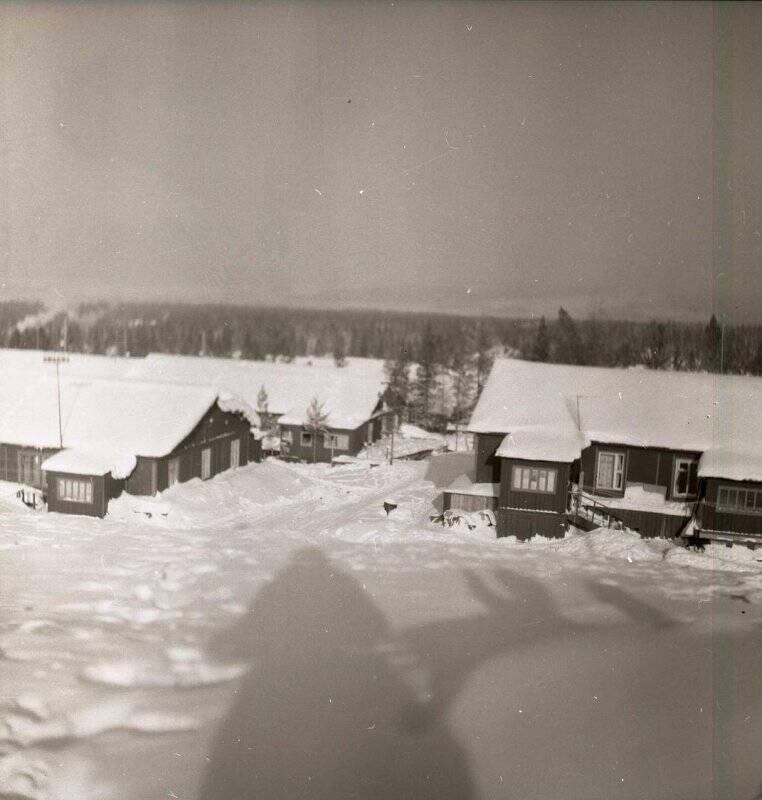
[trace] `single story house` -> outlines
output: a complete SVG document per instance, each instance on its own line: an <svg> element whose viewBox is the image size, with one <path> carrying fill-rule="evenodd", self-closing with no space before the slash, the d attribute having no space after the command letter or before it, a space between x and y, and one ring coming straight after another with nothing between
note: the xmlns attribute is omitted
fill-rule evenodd
<svg viewBox="0 0 762 800"><path fill-rule="evenodd" d="M250 430L259 423L257 415L249 406L228 392L198 386L92 379L61 379L60 386L52 376L43 375L17 386L15 402L6 406L0 416L0 477L39 488L47 495L49 511L104 516L109 500L123 492L147 496L194 477L205 479L231 467L248 463Z"/></svg>
<svg viewBox="0 0 762 800"><path fill-rule="evenodd" d="M755 377L657 371L641 368L615 369L540 363L498 358L467 426L475 438L474 484L479 484L485 507L496 507L498 535L528 538L533 535L562 536L570 523L589 528L604 525L631 528L646 536L689 536L698 541L715 540L753 545L762 542L762 379Z"/></svg>
<svg viewBox="0 0 762 800"><path fill-rule="evenodd" d="M291 362L184 356L153 353L140 360L131 374L150 380L205 384L223 387L240 397L269 422L270 434L264 441L264 451L279 453L282 458L330 463L335 456L356 454L366 445L382 437L384 420L388 413L384 403L386 383L382 360L349 358L345 367L337 367L331 359L301 359ZM326 415L324 423L318 431L309 425L308 409L315 398ZM266 396L266 408L261 401L263 388ZM255 447L263 447L258 437ZM273 446L273 436L278 444Z"/></svg>

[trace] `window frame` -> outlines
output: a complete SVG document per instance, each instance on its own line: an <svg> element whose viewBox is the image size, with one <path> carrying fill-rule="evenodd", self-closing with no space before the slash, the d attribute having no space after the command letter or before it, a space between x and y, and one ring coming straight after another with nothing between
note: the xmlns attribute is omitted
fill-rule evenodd
<svg viewBox="0 0 762 800"><path fill-rule="evenodd" d="M78 478L58 476L56 493L58 501L69 503L75 503L85 505L93 505L93 496L94 494L92 478Z"/></svg>
<svg viewBox="0 0 762 800"><path fill-rule="evenodd" d="M323 448L329 450L334 450L349 451L349 434L331 433L324 433L323 438ZM340 440L343 440L344 444L340 444Z"/></svg>
<svg viewBox="0 0 762 800"><path fill-rule="evenodd" d="M718 486L715 504L715 508L718 513L739 514L753 516L758 516L762 515L762 488L750 488L733 486L726 484L722 484ZM738 500L742 494L744 499L743 506L737 505L729 506L726 501L724 504L721 498L724 491L727 497L733 496ZM748 501L750 496L754 498L754 501L750 507Z"/></svg>
<svg viewBox="0 0 762 800"><path fill-rule="evenodd" d="M315 434L311 431L306 431L302 430L300 433L300 447L312 447L314 442L313 438ZM305 437L308 439L305 442Z"/></svg>
<svg viewBox="0 0 762 800"><path fill-rule="evenodd" d="M671 497L680 500L690 500L695 499L698 495L698 476L697 472L699 459L691 456L674 456L673 461L671 492ZM679 467L682 464L688 464L687 484L686 485L687 490L684 494L677 491L677 483ZM696 491L690 492L691 476L690 471L691 465L695 465L696 471Z"/></svg>
<svg viewBox="0 0 762 800"><path fill-rule="evenodd" d="M200 476L202 480L209 480L212 476L212 447L204 447L201 452L201 474ZM205 464L207 468L205 471Z"/></svg>
<svg viewBox="0 0 762 800"><path fill-rule="evenodd" d="M596 458L595 481L595 489L613 492L624 493L626 485L626 477L627 455L626 451L618 450L614 450L598 449ZM612 481L613 483L618 473L621 477L621 486L608 486L600 484L601 462L601 456L611 456L614 460L612 471ZM621 469L617 471L617 459L621 459Z"/></svg>
<svg viewBox="0 0 762 800"><path fill-rule="evenodd" d="M554 467L536 467L520 464L513 464L511 475L511 491L516 492L526 492L534 494L556 495L558 480L558 468ZM541 475L545 475L543 483L546 488L540 488L541 479ZM547 488L549 481L552 485L552 488ZM534 481L536 488L530 488ZM552 480L548 480L552 475ZM525 482L525 473L527 477ZM532 473L536 473L533 477Z"/></svg>
<svg viewBox="0 0 762 800"><path fill-rule="evenodd" d="M241 466L241 443L239 438L233 438L230 442L230 449L229 453L230 457L230 468L237 468Z"/></svg>
<svg viewBox="0 0 762 800"><path fill-rule="evenodd" d="M293 444L293 431L290 429L282 429L280 435L281 441L291 445Z"/></svg>
<svg viewBox="0 0 762 800"><path fill-rule="evenodd" d="M167 470L167 484L168 488L180 482L180 456L176 456L168 459ZM175 481L172 480L173 466L174 464L175 476Z"/></svg>

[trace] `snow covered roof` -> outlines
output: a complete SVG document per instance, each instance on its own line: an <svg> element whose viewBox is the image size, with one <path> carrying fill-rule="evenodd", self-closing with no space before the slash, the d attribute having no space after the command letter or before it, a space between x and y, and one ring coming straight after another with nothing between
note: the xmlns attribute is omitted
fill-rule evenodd
<svg viewBox="0 0 762 800"><path fill-rule="evenodd" d="M385 385L383 362L375 359L348 359L346 366L339 368L332 361L324 359L303 360L293 363L155 354L150 354L133 368L132 376L175 383L208 384L229 389L253 407L257 406L258 393L263 385L268 396L268 411L287 424L303 424L306 420L306 412L313 398L317 397L328 414L327 424L332 428L356 429L372 416Z"/></svg>
<svg viewBox="0 0 762 800"><path fill-rule="evenodd" d="M721 447L708 450L702 454L699 462L698 473L700 477L714 477L737 481L762 481L762 452L749 452L746 446L742 445L740 449L736 450Z"/></svg>
<svg viewBox="0 0 762 800"><path fill-rule="evenodd" d="M570 463L580 457L582 449L589 445L589 441L580 432L560 429L537 427L528 427L519 429L507 435L495 453L500 457L523 459L538 461L552 461L566 463Z"/></svg>
<svg viewBox="0 0 762 800"><path fill-rule="evenodd" d="M449 493L453 493L467 495L497 497L499 496L500 484L488 483L475 483L471 481L467 475L463 474L459 476L447 487L443 491Z"/></svg>
<svg viewBox="0 0 762 800"><path fill-rule="evenodd" d="M230 393L205 386L197 386L70 377L64 374L60 382L62 444L64 448L73 449L94 468L100 469L104 460L120 464L124 456L162 457L172 451L194 428L215 402L225 411L240 413L255 425L259 423L259 417L247 404ZM4 370L0 398L0 442L40 448L56 448L60 447L58 415L58 390L55 376L49 372L40 374L23 370ZM60 456L59 466L75 456Z"/></svg>
<svg viewBox="0 0 762 800"><path fill-rule="evenodd" d="M106 448L68 448L62 450L45 460L42 464L42 470L53 471L68 474L91 475L100 476L110 472L115 479L125 479L131 474L137 464L135 454L123 453Z"/></svg>
<svg viewBox="0 0 762 800"><path fill-rule="evenodd" d="M762 480L762 463L756 465L738 455L744 452L762 454L762 378L744 376L658 371L641 368L621 369L538 363L513 359L497 359L471 418L469 430L478 433L504 433L512 436L501 444L500 453L530 458L519 453L543 454L545 460L567 460L576 448L575 438L581 435L583 440L708 453L714 451L734 453L734 467L727 458L712 468L708 456L701 469L733 470L732 474L744 474L748 479Z"/></svg>

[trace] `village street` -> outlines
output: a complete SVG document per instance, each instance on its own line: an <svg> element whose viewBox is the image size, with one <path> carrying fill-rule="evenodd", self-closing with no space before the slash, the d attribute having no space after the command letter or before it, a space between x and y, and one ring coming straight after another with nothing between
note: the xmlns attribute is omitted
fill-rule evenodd
<svg viewBox="0 0 762 800"><path fill-rule="evenodd" d="M270 461L171 489L137 514L122 497L104 520L20 512L9 499L0 506L0 797L69 800L278 797L755 798L762 784L756 749L762 737L762 694L758 674L762 645L762 566L748 550L710 548L702 555L626 533L602 531L555 540L494 540L493 529L441 529L427 521L436 488L425 479L425 462L368 468L291 465ZM386 498L399 505L387 518L381 506Z"/></svg>

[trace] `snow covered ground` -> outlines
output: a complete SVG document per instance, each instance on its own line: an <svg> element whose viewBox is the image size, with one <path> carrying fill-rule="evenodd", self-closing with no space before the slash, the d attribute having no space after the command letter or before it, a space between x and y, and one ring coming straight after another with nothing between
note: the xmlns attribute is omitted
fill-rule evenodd
<svg viewBox="0 0 762 800"><path fill-rule="evenodd" d="M715 546L700 554L628 533L602 531L528 543L493 539L493 529L444 529L427 520L436 489L423 479L427 464L308 466L268 461L200 482L176 486L156 500L119 499L105 520L49 515L20 507L9 484L0 485L0 797L60 800L306 798L750 798L759 797L762 775L758 751L762 735L762 564L758 553ZM383 500L399 504L387 517Z"/></svg>

